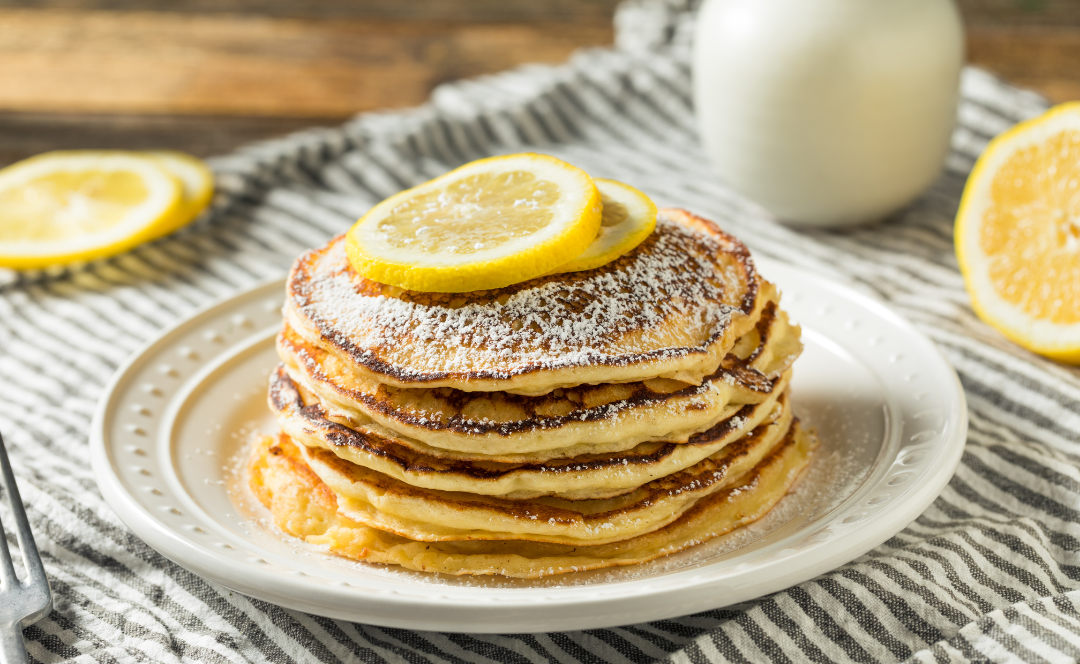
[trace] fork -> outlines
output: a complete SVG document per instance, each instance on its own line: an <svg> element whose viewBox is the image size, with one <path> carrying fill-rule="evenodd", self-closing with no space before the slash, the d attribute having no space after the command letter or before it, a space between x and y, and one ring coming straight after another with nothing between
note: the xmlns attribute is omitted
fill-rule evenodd
<svg viewBox="0 0 1080 664"><path fill-rule="evenodd" d="M52 606L52 595L40 556L34 541L3 441L0 435L0 468L2 472L3 486L7 492L16 524L17 541L22 554L26 576L21 581L16 575L3 526L0 521L0 664L24 664L29 662L22 636L22 627L34 623L49 613Z"/></svg>

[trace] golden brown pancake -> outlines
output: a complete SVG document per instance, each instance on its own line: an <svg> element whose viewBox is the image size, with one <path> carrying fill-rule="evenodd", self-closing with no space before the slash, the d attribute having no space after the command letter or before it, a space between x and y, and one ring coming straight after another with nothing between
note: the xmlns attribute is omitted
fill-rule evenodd
<svg viewBox="0 0 1080 664"><path fill-rule="evenodd" d="M681 210L660 210L656 231L630 253L594 270L546 276L501 289L454 294L411 292L365 280L352 269L345 255L342 236L298 258L289 276L284 311L286 322L302 337L348 363L357 374L378 383L407 388L448 387L465 391L501 391L538 396L561 387L667 378L696 385L715 372L738 339L752 330L766 303L776 300L775 288L758 277L746 246L711 223Z"/></svg>
<svg viewBox="0 0 1080 664"><path fill-rule="evenodd" d="M271 376L270 402L283 432L304 446L325 448L343 459L417 487L520 499L551 495L574 500L604 498L626 493L652 480L689 467L710 456L763 423L790 416L790 406L784 393L788 374L777 379L778 385L764 402L739 406L734 414L706 430L693 435L685 442L645 442L625 452L581 454L572 458L506 461L439 457L426 453L422 444L376 433L369 429L354 429L327 418L323 407L316 401L308 402L281 368Z"/></svg>
<svg viewBox="0 0 1080 664"><path fill-rule="evenodd" d="M336 494L308 467L297 447L286 438L267 438L253 449L249 465L250 484L260 501L269 508L279 529L350 559L397 565L411 570L462 575L495 575L528 578L641 563L682 550L734 530L764 516L793 487L817 445L817 439L802 429L799 433L773 449L754 469L744 475L737 483L702 500L675 521L658 530L610 544L590 546L565 545L516 540L420 542L370 527L340 514Z"/></svg>
<svg viewBox="0 0 1080 664"><path fill-rule="evenodd" d="M691 385L666 379L561 388L543 395L529 396L497 392L468 392L446 388L397 388L360 377L336 356L304 340L287 325L278 337L278 352L292 380L318 400L331 418L358 430L414 440L447 453L490 458L529 455L544 459L626 450L646 441L681 441L724 420L746 403L760 403L772 396L776 379L784 373L801 350L799 327L790 324L786 315L769 302L753 330L743 337L713 375L705 377L701 385Z"/></svg>
<svg viewBox="0 0 1080 664"><path fill-rule="evenodd" d="M728 486L732 481L753 468L774 447L795 435L799 422L789 417L762 426L691 467L652 481L626 494L607 499L566 501L551 496L529 500L509 500L463 492L449 492L418 488L341 459L327 450L300 446L307 465L336 493L340 512L353 520L418 541L489 540L524 540L554 543L589 545L608 543L650 532L669 524L702 499Z"/></svg>
<svg viewBox="0 0 1080 664"><path fill-rule="evenodd" d="M779 308L776 288L758 276L746 247L711 223L680 210L660 210L656 231L628 254L594 270L550 275L497 290L450 294L412 292L362 279L348 264L341 237L298 258L290 274L278 351L282 364L271 376L269 397L282 433L252 450L250 485L283 530L351 558L433 572L531 577L642 562L683 549L763 516L794 483L818 442L794 417L787 393L792 363L802 350L800 331Z"/></svg>

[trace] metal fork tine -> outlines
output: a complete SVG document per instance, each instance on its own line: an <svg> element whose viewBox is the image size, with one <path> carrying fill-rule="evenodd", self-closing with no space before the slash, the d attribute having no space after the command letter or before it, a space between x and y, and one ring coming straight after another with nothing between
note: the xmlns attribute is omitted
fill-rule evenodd
<svg viewBox="0 0 1080 664"><path fill-rule="evenodd" d="M29 582L45 578L44 567L34 541L25 509L16 483L11 465L7 454L2 435L0 433L0 469L3 475L3 482L8 492L9 499L16 524L16 536L21 551L26 572L26 581ZM11 567L9 554L7 567Z"/></svg>
<svg viewBox="0 0 1080 664"><path fill-rule="evenodd" d="M51 592L14 476L1 435L0 438L0 472L15 521L17 539L27 574L20 583L15 573L4 530L0 523L0 610L0 664L22 664L29 661L23 642L22 627L37 621L51 611L52 599Z"/></svg>
<svg viewBox="0 0 1080 664"><path fill-rule="evenodd" d="M6 539L6 533L4 530L2 521L0 521L0 588L5 588L18 582L10 553Z"/></svg>

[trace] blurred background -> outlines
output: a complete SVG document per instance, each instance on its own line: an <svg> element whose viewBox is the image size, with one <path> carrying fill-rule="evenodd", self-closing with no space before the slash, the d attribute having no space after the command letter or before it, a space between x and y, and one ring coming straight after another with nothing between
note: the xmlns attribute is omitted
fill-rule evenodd
<svg viewBox="0 0 1080 664"><path fill-rule="evenodd" d="M0 0L0 166L45 150L64 148L171 148L206 156L224 153L244 143L311 126L336 124L358 111L417 105L441 82L503 70L525 62L563 62L575 48L611 44L613 37L612 16L619 0L305 0L142 0ZM958 0L967 26L969 62L987 68L1013 83L1032 88L1056 102L1080 98L1080 0Z"/></svg>

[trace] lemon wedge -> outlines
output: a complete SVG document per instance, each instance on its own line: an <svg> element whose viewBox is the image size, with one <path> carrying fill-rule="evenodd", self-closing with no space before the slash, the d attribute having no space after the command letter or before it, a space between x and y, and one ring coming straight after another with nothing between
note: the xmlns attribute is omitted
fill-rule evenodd
<svg viewBox="0 0 1080 664"><path fill-rule="evenodd" d="M656 224L657 208L650 198L635 188L617 181L597 178L593 179L600 193L602 204L601 226L597 236L584 252L568 263L554 270L552 274L589 270L606 264L629 252L651 234Z"/></svg>
<svg viewBox="0 0 1080 664"><path fill-rule="evenodd" d="M462 292L498 288L540 276L580 255L596 237L601 223L601 197L592 179L582 170L550 156L526 153L474 161L415 188L397 194L376 205L351 228L346 237L346 251L353 267L365 278L411 290L435 292Z"/></svg>
<svg viewBox="0 0 1080 664"><path fill-rule="evenodd" d="M1037 353L1066 362L1080 363L1080 102L1057 106L1040 117L1020 124L992 141L976 164L964 190L955 228L955 243L959 265L977 315L1013 341Z"/></svg>
<svg viewBox="0 0 1080 664"><path fill-rule="evenodd" d="M147 154L155 159L180 182L182 188L180 205L173 216L161 222L152 233L152 240L170 234L194 220L207 206L213 198L214 190L214 182L213 173L202 160L186 153L175 151L151 151Z"/></svg>
<svg viewBox="0 0 1080 664"><path fill-rule="evenodd" d="M151 238L155 225L175 214L182 203L181 183L151 157L125 152L74 151L47 153L22 161L0 170L0 266L19 269L36 268L98 258L119 253Z"/></svg>

